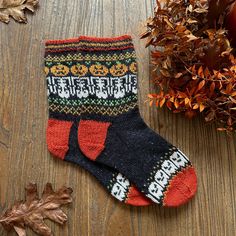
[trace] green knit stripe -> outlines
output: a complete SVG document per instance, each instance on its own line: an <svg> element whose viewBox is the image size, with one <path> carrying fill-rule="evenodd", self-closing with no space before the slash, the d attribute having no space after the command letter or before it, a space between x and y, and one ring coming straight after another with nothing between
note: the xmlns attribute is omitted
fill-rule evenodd
<svg viewBox="0 0 236 236"><path fill-rule="evenodd" d="M84 98L76 100L72 100L60 98L56 98L50 97L48 98L49 102L49 104L62 105L74 107L78 107L82 105L98 105L108 107L113 107L118 106L132 102L138 101L136 100L138 99L137 95L131 95L131 96L120 99L112 100L98 99Z"/></svg>

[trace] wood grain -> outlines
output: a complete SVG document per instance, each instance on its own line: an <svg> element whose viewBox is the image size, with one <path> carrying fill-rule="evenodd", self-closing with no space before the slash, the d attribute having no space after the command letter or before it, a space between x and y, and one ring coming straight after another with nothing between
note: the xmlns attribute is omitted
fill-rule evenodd
<svg viewBox="0 0 236 236"><path fill-rule="evenodd" d="M24 186L31 181L38 183L40 192L46 182L52 182L56 189L64 184L74 189L74 202L72 206L65 210L70 218L67 224L64 228L47 221L56 236L156 236L235 236L236 222L236 177L236 139L215 131L215 126L208 126L199 118L189 121L180 115L174 115L168 111L148 107L145 103L147 93L153 89L150 83L149 52L144 46L144 42L139 40L142 23L151 13L154 6L152 0L72 0L68 1L60 0L40 0L40 7L35 15L28 15L28 25L18 24L12 20L9 25L0 24L0 151L0 210L13 203L14 199L24 198ZM139 66L140 108L146 122L154 129L189 155L197 170L199 185L197 196L188 204L178 209L164 209L155 205L143 208L131 207L120 203L108 195L95 179L82 169L52 158L47 150L45 139L45 133L47 118L47 104L45 80L43 70L44 39L61 39L73 37L80 35L105 36L112 36L130 33L134 38L138 59ZM0 235L7 235L1 227ZM27 235L36 235L29 230Z"/></svg>

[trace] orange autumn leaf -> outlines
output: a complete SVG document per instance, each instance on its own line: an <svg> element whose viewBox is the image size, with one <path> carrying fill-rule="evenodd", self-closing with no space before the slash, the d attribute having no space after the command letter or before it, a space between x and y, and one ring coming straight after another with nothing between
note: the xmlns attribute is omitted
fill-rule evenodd
<svg viewBox="0 0 236 236"><path fill-rule="evenodd" d="M206 84L205 80L203 80L199 83L198 88L198 90L201 90L204 86Z"/></svg>
<svg viewBox="0 0 236 236"><path fill-rule="evenodd" d="M178 97L181 98L186 98L188 96L184 93L179 91L178 93Z"/></svg>
<svg viewBox="0 0 236 236"><path fill-rule="evenodd" d="M201 65L198 70L198 74L200 77L204 77L203 68Z"/></svg>
<svg viewBox="0 0 236 236"><path fill-rule="evenodd" d="M214 92L215 88L216 84L215 86L215 82L212 82L210 86L210 92Z"/></svg>
<svg viewBox="0 0 236 236"><path fill-rule="evenodd" d="M177 73L175 76L176 79L180 78L183 74L181 73Z"/></svg>
<svg viewBox="0 0 236 236"><path fill-rule="evenodd" d="M161 99L160 103L160 107L164 107L163 106L166 100L164 97L163 99Z"/></svg>
<svg viewBox="0 0 236 236"><path fill-rule="evenodd" d="M205 108L206 107L202 104L200 104L199 108L200 112L204 112L203 111Z"/></svg>
<svg viewBox="0 0 236 236"><path fill-rule="evenodd" d="M184 103L185 101L185 105L189 104L190 100L189 98L185 98Z"/></svg>
<svg viewBox="0 0 236 236"><path fill-rule="evenodd" d="M174 105L176 108L177 110L179 107L179 103L177 99L176 99L174 103Z"/></svg>

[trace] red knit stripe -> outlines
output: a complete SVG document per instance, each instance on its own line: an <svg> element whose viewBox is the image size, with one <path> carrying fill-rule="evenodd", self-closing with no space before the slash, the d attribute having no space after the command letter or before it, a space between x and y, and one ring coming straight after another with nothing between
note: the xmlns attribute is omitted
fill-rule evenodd
<svg viewBox="0 0 236 236"><path fill-rule="evenodd" d="M62 40L47 40L45 43L46 45L55 44L74 43L78 42L82 40L96 42L111 42L127 40L131 40L131 36L127 35L122 35L124 36L112 37L105 37L107 38L97 37L81 36L77 38L73 38Z"/></svg>

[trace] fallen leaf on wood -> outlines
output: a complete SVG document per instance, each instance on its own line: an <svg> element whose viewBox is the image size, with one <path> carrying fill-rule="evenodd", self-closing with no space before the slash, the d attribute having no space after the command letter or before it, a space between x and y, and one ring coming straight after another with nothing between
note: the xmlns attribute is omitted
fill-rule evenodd
<svg viewBox="0 0 236 236"><path fill-rule="evenodd" d="M0 21L4 22L5 23L9 23L10 20L10 16L16 20L17 21L23 23L27 23L27 19L24 13L24 12L26 9L32 12L34 12L36 7L38 4L38 0L0 0Z"/></svg>
<svg viewBox="0 0 236 236"><path fill-rule="evenodd" d="M49 219L60 224L64 224L67 220L67 216L60 208L61 206L72 202L72 198L71 195L73 191L71 188L63 187L58 190L59 191L54 192L50 183L47 183L42 194L41 200L39 197L37 189L37 185L31 183L25 188L26 192L26 201L18 201L0 217L0 222L7 231L14 229L19 236L26 236L26 227L30 228L36 233L43 236L53 236L51 229L44 223L44 219Z"/></svg>

